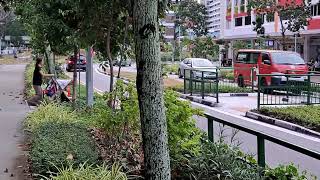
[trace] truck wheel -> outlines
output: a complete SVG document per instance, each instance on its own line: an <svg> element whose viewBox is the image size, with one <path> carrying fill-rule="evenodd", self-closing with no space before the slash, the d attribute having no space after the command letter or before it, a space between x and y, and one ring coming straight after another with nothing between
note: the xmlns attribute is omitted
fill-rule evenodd
<svg viewBox="0 0 320 180"><path fill-rule="evenodd" d="M239 76L238 79L238 86L240 87L244 87L245 85L244 84L244 80L243 76Z"/></svg>

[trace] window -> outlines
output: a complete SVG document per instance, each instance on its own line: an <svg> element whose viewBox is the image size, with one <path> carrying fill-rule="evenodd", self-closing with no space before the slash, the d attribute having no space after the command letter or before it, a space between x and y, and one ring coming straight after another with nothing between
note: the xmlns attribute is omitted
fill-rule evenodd
<svg viewBox="0 0 320 180"><path fill-rule="evenodd" d="M236 18L235 21L235 26L242 26L242 17L238 17L240 18Z"/></svg>
<svg viewBox="0 0 320 180"><path fill-rule="evenodd" d="M262 57L262 61L266 60L270 60L269 55L267 54L263 54Z"/></svg>
<svg viewBox="0 0 320 180"><path fill-rule="evenodd" d="M250 58L248 62L246 63L249 64L257 64L258 60L260 54L258 53L250 53Z"/></svg>
<svg viewBox="0 0 320 180"><path fill-rule="evenodd" d="M245 25L251 25L251 16L246 16L245 19Z"/></svg>
<svg viewBox="0 0 320 180"><path fill-rule="evenodd" d="M241 53L238 53L237 59L237 63L246 63L246 62L248 58L248 53L244 52L239 52Z"/></svg>
<svg viewBox="0 0 320 180"><path fill-rule="evenodd" d="M312 5L311 8L311 15L314 16L320 16L320 3L319 3L315 5Z"/></svg>

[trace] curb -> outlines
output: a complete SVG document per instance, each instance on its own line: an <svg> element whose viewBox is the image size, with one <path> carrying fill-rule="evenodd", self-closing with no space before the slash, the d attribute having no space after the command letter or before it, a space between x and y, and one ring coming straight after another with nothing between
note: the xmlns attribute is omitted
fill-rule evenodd
<svg viewBox="0 0 320 180"><path fill-rule="evenodd" d="M270 124L280 127L290 130L300 133L312 136L318 138L320 138L320 133L317 132L301 126L299 125L288 122L274 118L270 117L257 113L248 111L245 116L252 119Z"/></svg>
<svg viewBox="0 0 320 180"><path fill-rule="evenodd" d="M193 102L205 105L211 107L217 107L217 103L216 102L212 102L210 101L204 100L200 98L195 97L183 94L176 92L179 94L180 98L189 100Z"/></svg>
<svg viewBox="0 0 320 180"><path fill-rule="evenodd" d="M123 80L125 84L129 84L130 82L130 80L126 78L120 77L121 78L113 77L117 79ZM98 68L95 69L98 71L98 72L103 74L106 75L111 76L107 73L102 71Z"/></svg>

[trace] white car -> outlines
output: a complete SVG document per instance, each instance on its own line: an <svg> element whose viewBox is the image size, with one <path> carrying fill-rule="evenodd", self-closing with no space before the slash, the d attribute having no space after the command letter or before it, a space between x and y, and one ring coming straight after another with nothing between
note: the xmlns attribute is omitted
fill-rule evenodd
<svg viewBox="0 0 320 180"><path fill-rule="evenodd" d="M200 71L205 71L204 73L204 77L207 78L215 78L216 76L216 68L212 62L207 59L199 58L187 58L181 62L179 66L178 72L179 78L183 78L184 76L184 70L186 69L190 70L194 70L193 73L193 74L195 78L199 78L202 76L202 72Z"/></svg>

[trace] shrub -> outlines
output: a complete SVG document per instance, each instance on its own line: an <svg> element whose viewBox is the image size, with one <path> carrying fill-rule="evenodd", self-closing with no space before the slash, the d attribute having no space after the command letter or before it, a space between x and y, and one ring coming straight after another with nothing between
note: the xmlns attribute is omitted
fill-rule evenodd
<svg viewBox="0 0 320 180"><path fill-rule="evenodd" d="M281 108L273 107L264 107L259 110L259 113L276 118L286 121L298 124L307 128L320 132L320 107L318 106L297 106L293 107L279 107Z"/></svg>
<svg viewBox="0 0 320 180"><path fill-rule="evenodd" d="M33 131L44 123L49 122L75 122L76 118L75 114L71 111L71 108L66 106L62 106L56 103L42 103L38 108L27 116L25 123L26 128L31 131Z"/></svg>
<svg viewBox="0 0 320 180"><path fill-rule="evenodd" d="M306 175L308 174L306 172L302 172L302 174L300 174L298 168L296 167L292 164L286 166L280 165L280 166L273 169L269 169L265 170L265 179L268 180L292 180L290 179L299 180L306 180L308 179ZM316 179L315 176L314 179Z"/></svg>
<svg viewBox="0 0 320 180"><path fill-rule="evenodd" d="M48 178L44 178L47 180L127 180L127 178L126 174L121 171L121 167L117 164L115 164L110 168L104 165L100 166L96 166L92 165L83 164L78 167L74 167L73 165L66 166L68 167L57 168L58 172L59 173L52 173L52 175Z"/></svg>
<svg viewBox="0 0 320 180"><path fill-rule="evenodd" d="M186 153L183 158L179 161L180 165L176 171L174 175L178 175L177 179L197 179L201 180L208 179L247 179L253 179L255 180L262 179L259 174L259 168L252 157L244 155L241 151L235 148L230 148L227 144L213 143L205 141L200 144L200 154L195 156Z"/></svg>
<svg viewBox="0 0 320 180"><path fill-rule="evenodd" d="M27 65L25 71L25 98L29 98L34 94L33 90L32 85L33 72L34 68L32 63L28 64Z"/></svg>
<svg viewBox="0 0 320 180"><path fill-rule="evenodd" d="M190 102L186 101L182 101L178 99L177 93L169 90L165 92L165 99L166 115L168 127L169 147L171 156L175 157L180 155L184 151L188 151L193 154L197 154L199 150L199 144L201 136L202 135L200 131L196 126L196 122L193 117L193 115L201 115L203 112L198 109L192 109Z"/></svg>
<svg viewBox="0 0 320 180"><path fill-rule="evenodd" d="M219 93L247 93L252 92L252 89L243 87L225 85L219 85Z"/></svg>
<svg viewBox="0 0 320 180"><path fill-rule="evenodd" d="M98 153L92 140L87 130L84 126L77 124L72 124L52 122L49 122L42 125L34 131L32 138L32 144L30 153L31 157L32 169L34 173L42 174L46 174L47 171L55 172L57 167L66 167L70 162L75 165L79 165L85 162L90 164L94 164L98 162Z"/></svg>

